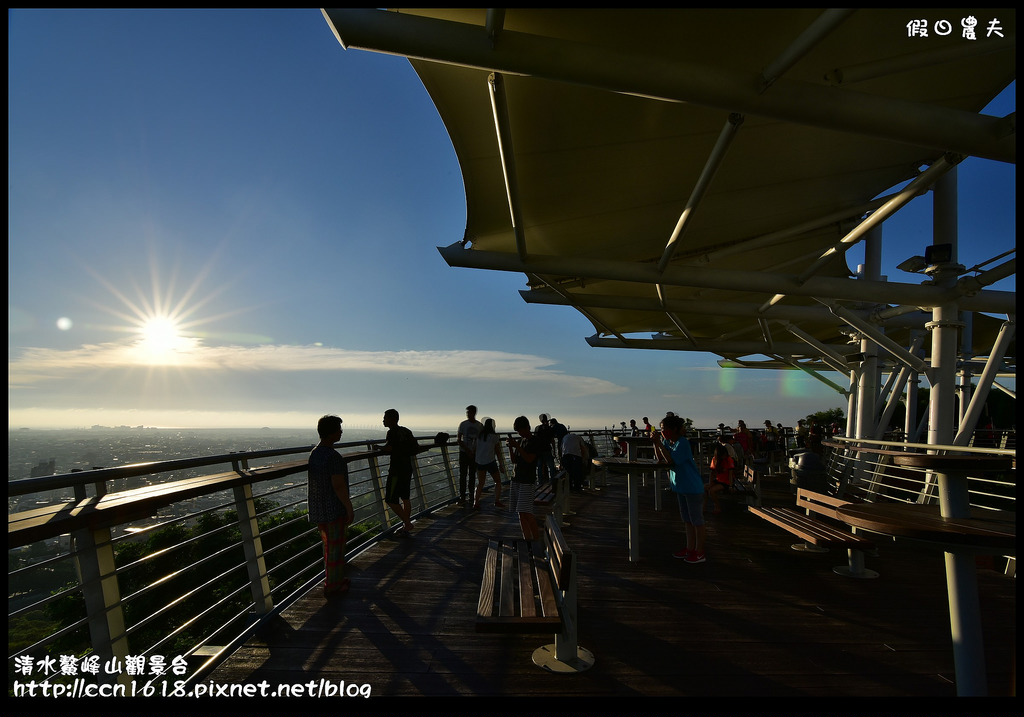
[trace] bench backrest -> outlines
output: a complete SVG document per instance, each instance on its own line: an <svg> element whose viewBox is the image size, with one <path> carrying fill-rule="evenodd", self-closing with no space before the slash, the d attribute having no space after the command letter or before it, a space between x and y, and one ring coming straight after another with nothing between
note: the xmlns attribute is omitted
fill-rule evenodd
<svg viewBox="0 0 1024 717"><path fill-rule="evenodd" d="M548 515L545 520L544 533L544 539L552 575L559 590L564 591L568 590L571 578L573 554L565 540L554 516Z"/></svg>
<svg viewBox="0 0 1024 717"><path fill-rule="evenodd" d="M816 513L827 516L834 519L839 520L838 512L838 508L851 502L828 495L812 491L802 488L798 488L797 493L797 507L802 508L810 512Z"/></svg>
<svg viewBox="0 0 1024 717"><path fill-rule="evenodd" d="M751 465L746 465L743 470L743 479L751 484L756 483L757 475L756 469Z"/></svg>

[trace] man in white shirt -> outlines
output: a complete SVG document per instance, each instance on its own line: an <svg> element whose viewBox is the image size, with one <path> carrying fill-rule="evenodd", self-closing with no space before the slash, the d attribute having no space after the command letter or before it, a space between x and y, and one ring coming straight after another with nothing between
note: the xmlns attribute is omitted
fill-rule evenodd
<svg viewBox="0 0 1024 717"><path fill-rule="evenodd" d="M569 475L570 491L582 491L584 486L584 462L589 458L588 449L581 437L572 432L567 432L562 440L561 449L561 466Z"/></svg>
<svg viewBox="0 0 1024 717"><path fill-rule="evenodd" d="M468 481L469 496L473 496L476 473L475 453L477 437L484 425L476 420L477 408L474 404L466 407L467 419L459 424L457 436L457 441L460 448L459 460L460 476L460 490L458 503L466 506L467 490L467 477Z"/></svg>

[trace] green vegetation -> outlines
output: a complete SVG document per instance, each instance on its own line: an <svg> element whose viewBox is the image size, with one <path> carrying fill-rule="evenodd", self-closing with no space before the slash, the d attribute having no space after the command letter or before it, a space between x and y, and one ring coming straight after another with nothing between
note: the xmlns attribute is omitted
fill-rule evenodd
<svg viewBox="0 0 1024 717"><path fill-rule="evenodd" d="M845 429L846 423L846 419L844 410L838 407L828 410L815 412L806 416L805 420L821 426L829 426L833 423L837 423L841 427Z"/></svg>
<svg viewBox="0 0 1024 717"><path fill-rule="evenodd" d="M132 654L139 654L173 632L180 632L154 652L168 656L182 654L197 644L203 644L213 632L245 610L252 600L236 511L203 514L190 523L165 526L137 539L122 540L114 547L119 583ZM322 568L319 535L306 519L306 510L279 511L272 501L256 499L260 534L273 594L278 601L305 583ZM26 571L9 592L31 593L35 596L65 594L43 606L9 621L9 654L22 650L86 616L85 603L71 559L54 563L57 567ZM45 651L50 655L85 655L91 648L87 625L50 642ZM348 527L350 548L369 539L381 530L379 524L373 521ZM32 563L29 550L19 555L9 554L10 570ZM235 625L214 640L231 639L241 628Z"/></svg>

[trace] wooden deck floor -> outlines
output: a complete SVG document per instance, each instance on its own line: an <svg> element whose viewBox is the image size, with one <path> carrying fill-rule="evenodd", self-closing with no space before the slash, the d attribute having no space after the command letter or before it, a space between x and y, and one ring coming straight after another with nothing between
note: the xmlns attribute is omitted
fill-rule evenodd
<svg viewBox="0 0 1024 717"><path fill-rule="evenodd" d="M570 698L568 705L593 708L605 697L717 696L727 700L737 697L954 697L953 663L942 555L901 544L885 543L866 565L882 574L877 580L856 580L833 574L832 566L845 563L845 553L809 554L792 551L793 536L748 513L738 502L726 501L722 515L708 517L708 562L691 566L671 556L681 546L682 524L670 494L662 512L653 511L653 488L646 487L641 497L641 562L627 562L625 487L614 479L604 491L574 498L565 538L579 555L580 644L595 653L596 666L581 675L552 675L532 665L532 650L553 641L553 636L500 636L474 633L474 618L487 537L519 534L518 521L487 506L478 512L452 506L418 521L415 538L387 540L352 561L352 593L328 604L316 590L293 605L207 676L216 683L299 683L317 679L370 685L374 696L409 697L477 696ZM990 695L1007 696L1014 691L1015 581L993 570L979 569ZM775 501L793 501L782 481L774 492ZM443 703L432 699L422 709Z"/></svg>

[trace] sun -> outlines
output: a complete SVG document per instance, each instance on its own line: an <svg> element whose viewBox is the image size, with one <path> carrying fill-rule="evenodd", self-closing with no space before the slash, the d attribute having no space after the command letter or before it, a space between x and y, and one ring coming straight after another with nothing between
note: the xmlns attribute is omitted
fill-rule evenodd
<svg viewBox="0 0 1024 717"><path fill-rule="evenodd" d="M172 318L165 316L154 316L145 320L140 327L141 344L150 350L159 353L167 351L173 351L181 345L183 338L178 323Z"/></svg>
<svg viewBox="0 0 1024 717"><path fill-rule="evenodd" d="M209 339L222 340L233 335L199 328L228 318L249 309L236 309L212 315L200 313L225 289L222 283L215 291L201 295L200 286L212 269L212 265L193 273L192 282L182 290L177 289L180 269L161 260L155 251L150 257L149 285L139 284L134 275L120 283L89 266L83 266L117 301L112 305L99 302L91 296L83 297L86 303L121 320L119 324L107 325L91 324L91 328L127 334L129 339L116 342L126 366L193 368L200 363L205 341ZM67 319L66 324L70 329L71 320Z"/></svg>
<svg viewBox="0 0 1024 717"><path fill-rule="evenodd" d="M134 343L134 348L142 362L150 365L179 363L195 345L196 341L182 333L182 326L176 318L168 315L152 315L144 318L137 324L138 340Z"/></svg>

